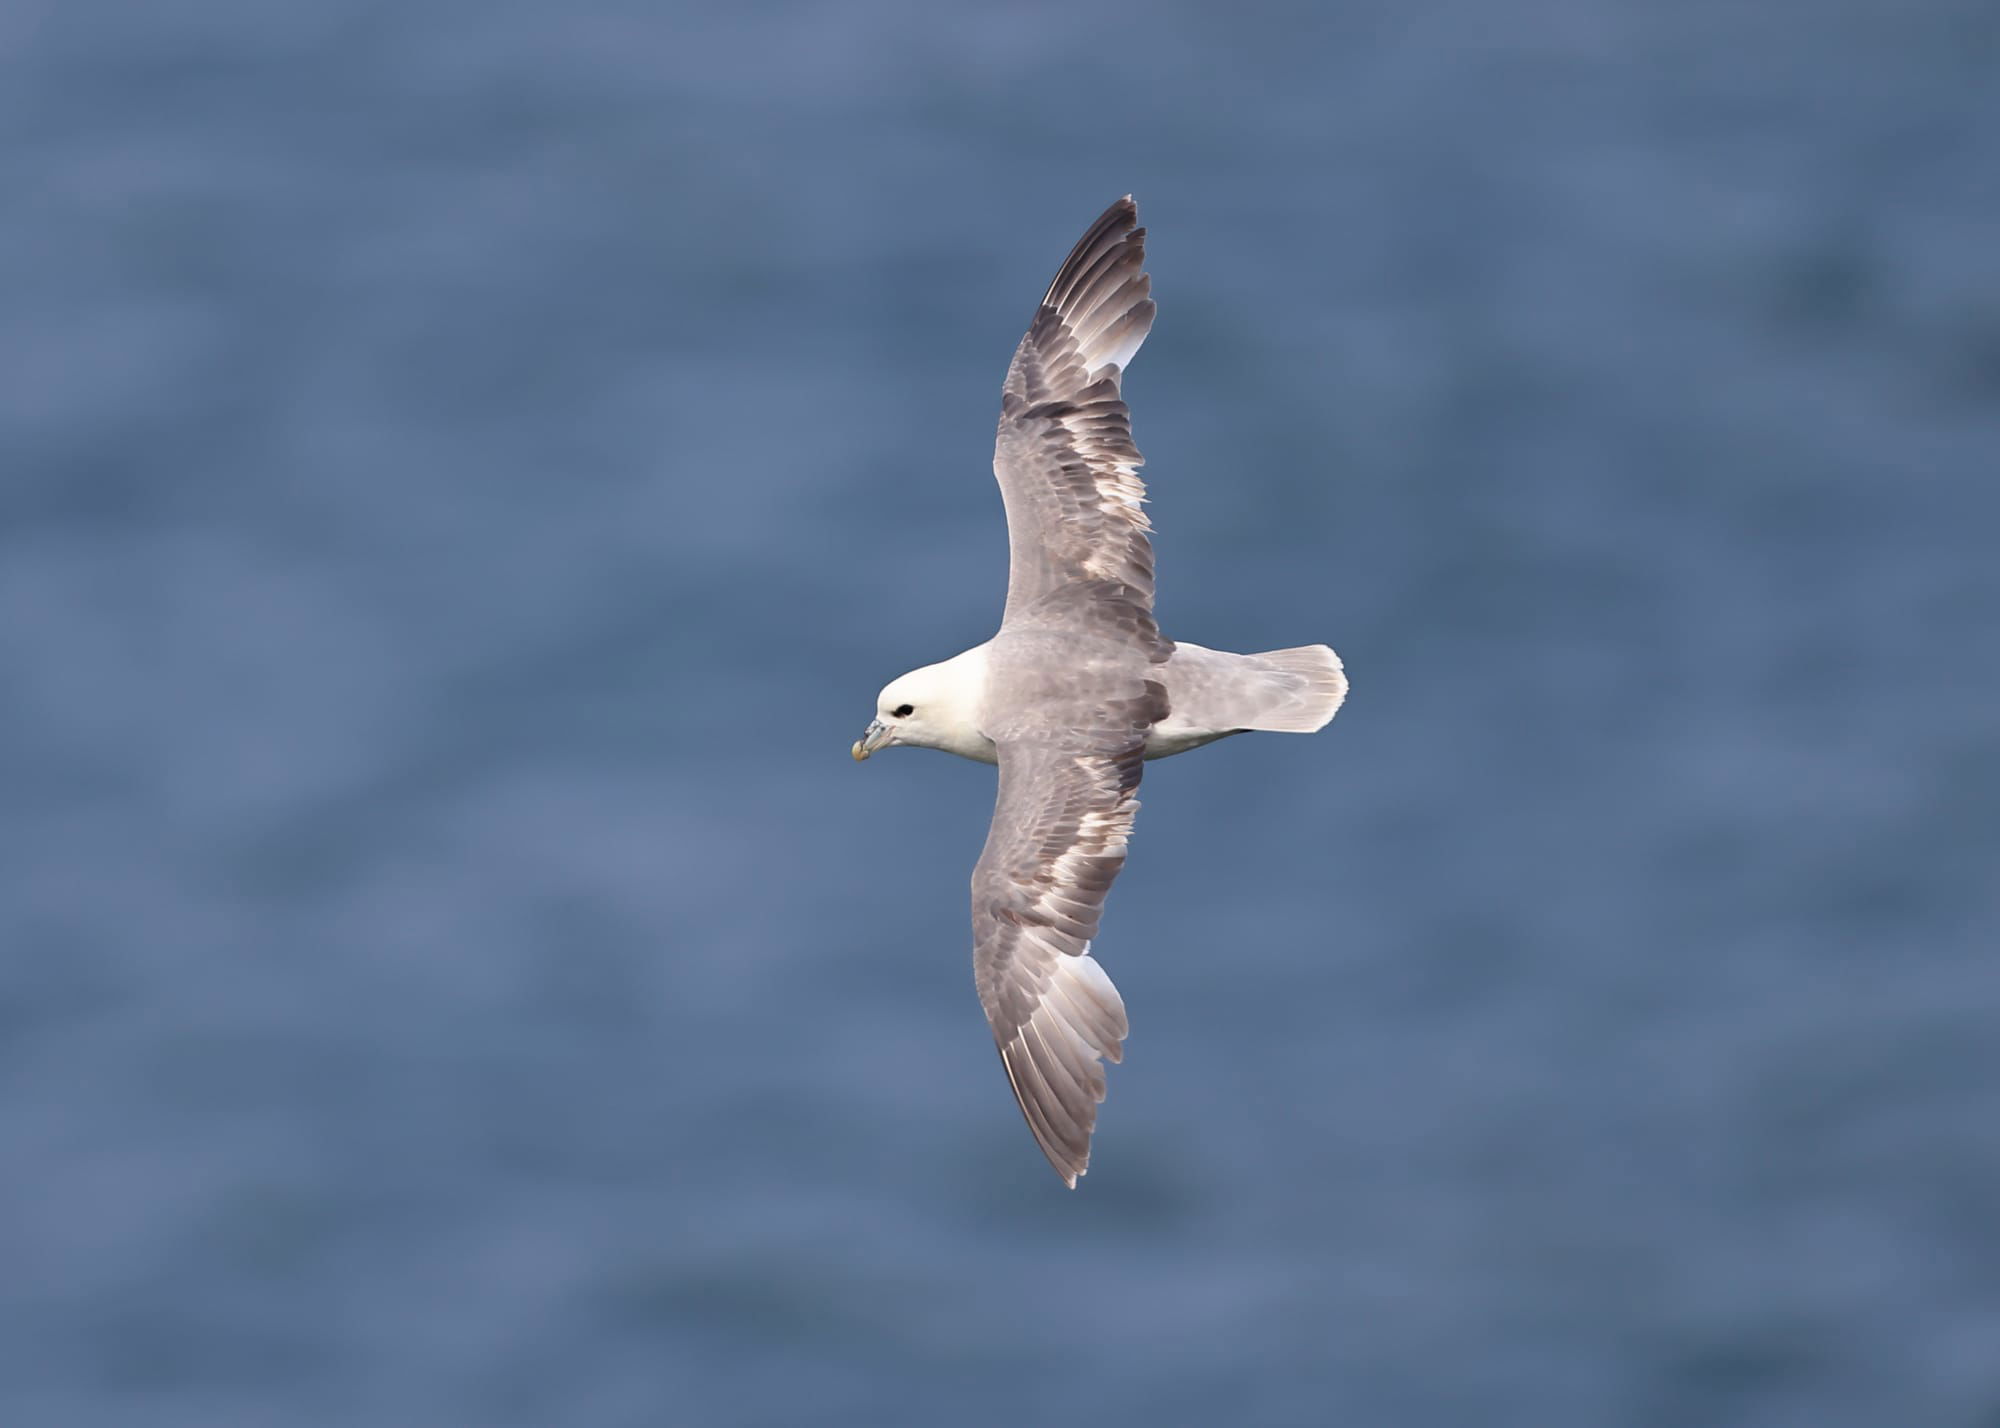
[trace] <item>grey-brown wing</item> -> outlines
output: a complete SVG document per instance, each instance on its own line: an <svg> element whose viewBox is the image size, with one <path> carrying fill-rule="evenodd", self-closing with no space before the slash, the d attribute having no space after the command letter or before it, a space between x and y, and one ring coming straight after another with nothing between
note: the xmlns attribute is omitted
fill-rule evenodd
<svg viewBox="0 0 2000 1428"><path fill-rule="evenodd" d="M992 828L972 878L975 981L1012 1088L1039 1146L1070 1187L1087 1168L1097 1106L1106 1094L1101 1060L1120 1061L1127 1023L1121 997L1090 953L1107 891L1123 865L1137 807L1145 726L1163 706L1158 683L1148 683L1145 695L1106 706L1107 729L1086 738L999 742L999 783ZM1123 743L1109 731L1121 725L1128 731Z"/></svg>
<svg viewBox="0 0 2000 1428"><path fill-rule="evenodd" d="M1138 468L1143 460L1132 439L1129 411L1121 395L1122 373L1146 337L1155 314L1136 205L1129 195L1111 206L1079 241L1048 290L1008 368L993 464L1006 507L1011 553L1006 619L1074 581L1117 582L1139 609L1151 612L1154 568Z"/></svg>

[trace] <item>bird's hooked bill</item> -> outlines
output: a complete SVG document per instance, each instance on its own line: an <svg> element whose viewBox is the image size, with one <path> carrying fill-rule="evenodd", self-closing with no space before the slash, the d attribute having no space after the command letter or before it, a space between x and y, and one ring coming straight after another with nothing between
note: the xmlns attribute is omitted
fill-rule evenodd
<svg viewBox="0 0 2000 1428"><path fill-rule="evenodd" d="M851 748L851 755L856 762L865 761L870 755L889 741L892 732L890 728L877 719L871 721L860 740L854 743Z"/></svg>

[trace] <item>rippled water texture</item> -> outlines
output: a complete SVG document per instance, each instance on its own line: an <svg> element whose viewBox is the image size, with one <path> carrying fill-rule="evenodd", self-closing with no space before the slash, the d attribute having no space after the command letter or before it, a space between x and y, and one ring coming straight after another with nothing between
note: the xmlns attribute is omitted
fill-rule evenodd
<svg viewBox="0 0 2000 1428"><path fill-rule="evenodd" d="M1608 6L1598 0L1260 5L285 4L250 0L119 6L18 4L0 23L0 1418L12 1428L1135 1423L1450 1428L1991 1428L2000 1422L2000 667L2000 106L2000 25L1970 0ZM990 808L991 771L919 753L847 759L880 683L990 633L1005 563L988 447L1004 360L1071 239L1127 189L1151 226L1160 323L1127 384L1151 480L1168 632L1243 649L1328 640L1348 659L1355 696L1321 737L1238 739L1148 770L1139 834L1098 945L1134 1019L1083 1188L1064 1192L1019 1123L969 985L966 881Z"/></svg>

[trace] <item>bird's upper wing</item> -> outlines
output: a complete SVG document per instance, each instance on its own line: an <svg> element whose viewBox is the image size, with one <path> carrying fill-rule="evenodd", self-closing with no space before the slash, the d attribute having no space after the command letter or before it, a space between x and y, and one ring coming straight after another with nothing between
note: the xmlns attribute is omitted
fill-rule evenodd
<svg viewBox="0 0 2000 1428"><path fill-rule="evenodd" d="M991 831L972 878L975 981L1012 1086L1035 1138L1054 1167L1071 1187L1087 1167L1096 1106L1105 1096L1101 1058L1119 1061L1127 1025L1122 999L1089 952L1107 891L1123 865L1134 820L1146 728L1165 712L1164 689L1147 679L1099 706L1089 731L998 740L999 787Z"/></svg>
<svg viewBox="0 0 2000 1428"><path fill-rule="evenodd" d="M1133 442L1128 409L1121 395L1122 373L1148 334L1155 312L1144 264L1144 237L1131 196L1113 204L1083 236L1058 273L1012 360L1005 383L993 465L1006 507L1011 550L1009 592L1003 625L1043 598L1075 582L1115 583L1138 610L1151 614L1154 568L1138 468L1143 459Z"/></svg>

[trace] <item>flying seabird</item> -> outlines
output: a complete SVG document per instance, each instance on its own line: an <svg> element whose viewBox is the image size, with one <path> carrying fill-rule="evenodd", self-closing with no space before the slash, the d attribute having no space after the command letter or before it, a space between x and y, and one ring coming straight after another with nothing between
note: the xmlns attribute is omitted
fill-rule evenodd
<svg viewBox="0 0 2000 1428"><path fill-rule="evenodd" d="M998 634L960 656L904 674L880 691L875 718L851 750L857 762L891 745L934 748L999 767L996 808L971 888L975 982L1012 1089L1041 1150L1071 1189L1087 1168L1097 1105L1104 1099L1103 1059L1119 1062L1128 1024L1121 996L1090 952L1107 891L1125 862L1143 760L1169 756L1245 730L1312 733L1332 719L1348 691L1341 661L1325 644L1245 655L1168 640L1153 619L1154 563L1121 375L1149 333L1155 311L1135 203L1129 194L1109 207L1079 241L1047 290L1006 375L993 462L1006 510L1011 555L1008 592Z"/></svg>

